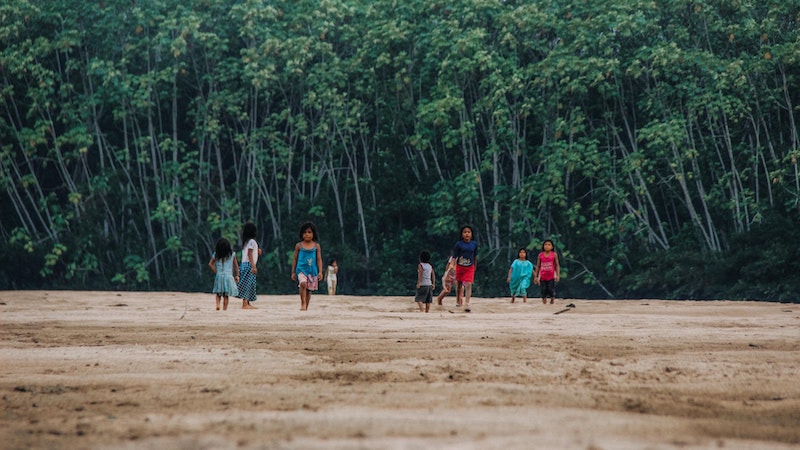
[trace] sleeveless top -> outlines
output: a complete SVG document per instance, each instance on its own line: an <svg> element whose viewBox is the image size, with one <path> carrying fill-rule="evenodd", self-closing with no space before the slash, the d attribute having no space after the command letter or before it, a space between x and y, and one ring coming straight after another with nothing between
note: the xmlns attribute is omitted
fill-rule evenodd
<svg viewBox="0 0 800 450"><path fill-rule="evenodd" d="M304 249L301 244L299 249L296 270L296 274L304 273L302 274L313 276L318 276L317 253L317 249L316 245L311 249Z"/></svg>
<svg viewBox="0 0 800 450"><path fill-rule="evenodd" d="M540 268L538 276L541 281L549 281L555 279L555 252L551 252L547 256L544 251L539 254Z"/></svg>
<svg viewBox="0 0 800 450"><path fill-rule="evenodd" d="M420 286L432 286L432 266L428 263L422 263L421 261L420 265L422 269L421 277Z"/></svg>

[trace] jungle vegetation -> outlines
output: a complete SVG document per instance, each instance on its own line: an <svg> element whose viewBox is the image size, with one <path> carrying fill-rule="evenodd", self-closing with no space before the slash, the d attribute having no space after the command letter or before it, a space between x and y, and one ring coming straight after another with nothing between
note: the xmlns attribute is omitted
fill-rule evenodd
<svg viewBox="0 0 800 450"><path fill-rule="evenodd" d="M475 295L506 296L506 270L524 245L535 255L544 239L554 239L564 270L559 296L593 298L665 298L800 301L800 128L800 3L796 0L465 0L461 2L405 0L94 0L17 0L0 5L0 289L210 290L213 279L207 264L217 238L224 235L236 243L244 220L257 223L262 251L258 285L261 294L297 292L288 272L301 221L316 223L325 258L336 256L341 263L340 293L408 296L413 290L419 251L429 249L440 274L462 224L473 225L480 248Z"/></svg>

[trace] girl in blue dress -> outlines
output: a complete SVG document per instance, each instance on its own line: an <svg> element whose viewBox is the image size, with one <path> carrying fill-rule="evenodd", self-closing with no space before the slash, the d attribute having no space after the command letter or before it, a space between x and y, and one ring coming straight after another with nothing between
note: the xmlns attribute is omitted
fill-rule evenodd
<svg viewBox="0 0 800 450"><path fill-rule="evenodd" d="M291 273L292 280L298 282L301 305L300 311L307 311L310 302L311 292L318 289L320 278L322 271L322 259L321 248L318 242L317 230L315 226L312 222L306 222L301 225L299 234L301 241L296 244L294 254Z"/></svg>
<svg viewBox="0 0 800 450"><path fill-rule="evenodd" d="M223 310L227 310L229 302L229 296L238 296L239 267L237 263L237 259L232 250L229 240L225 238L220 238L216 244L215 250L208 264L212 271L216 273L212 292L216 294L216 310L220 310L221 298L223 301Z"/></svg>

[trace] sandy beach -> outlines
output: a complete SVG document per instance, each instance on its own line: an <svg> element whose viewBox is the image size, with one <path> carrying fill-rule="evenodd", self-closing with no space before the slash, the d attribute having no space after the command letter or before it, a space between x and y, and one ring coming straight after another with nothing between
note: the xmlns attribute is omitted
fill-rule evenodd
<svg viewBox="0 0 800 450"><path fill-rule="evenodd" d="M0 439L2 449L80 448L85 449L434 449L786 449L800 447L800 304L719 301L603 300L559 299L555 305L542 305L538 298L511 304L508 298L474 298L471 314L455 308L453 295L427 314L418 312L412 297L365 297L313 295L309 312L299 312L299 297L260 295L255 310L242 310L240 301L233 298L228 311L215 311L213 294L172 292L0 291L0 348L2 403ZM556 315L570 303L576 306Z"/></svg>

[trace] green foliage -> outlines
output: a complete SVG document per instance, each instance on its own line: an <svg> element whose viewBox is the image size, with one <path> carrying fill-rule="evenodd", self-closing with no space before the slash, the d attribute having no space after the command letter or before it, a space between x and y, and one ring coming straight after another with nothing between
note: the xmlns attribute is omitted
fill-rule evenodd
<svg viewBox="0 0 800 450"><path fill-rule="evenodd" d="M561 295L792 299L798 283L791 273L740 271L740 246L765 230L782 237L783 247L768 248L775 267L793 267L800 244L779 230L794 227L800 202L798 120L800 52L796 40L800 7L796 2L686 2L666 0L496 2L481 0L450 3L371 1L284 2L212 0L80 3L64 10L62 2L24 0L0 5L0 66L3 112L0 121L0 255L19 254L35 268L16 276L0 272L1 286L192 289L208 285L207 258L220 235L237 245L243 221L256 221L263 252L258 286L269 292L292 292L285 255L294 247L297 224L310 219L318 224L325 254L343 258L342 293L409 295L418 251L427 247L439 262L451 251L460 224L472 223L482 250L477 295L506 295L505 272L518 246L538 247L544 238L556 239L567 276Z"/></svg>

